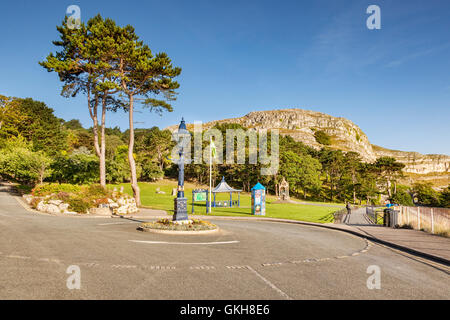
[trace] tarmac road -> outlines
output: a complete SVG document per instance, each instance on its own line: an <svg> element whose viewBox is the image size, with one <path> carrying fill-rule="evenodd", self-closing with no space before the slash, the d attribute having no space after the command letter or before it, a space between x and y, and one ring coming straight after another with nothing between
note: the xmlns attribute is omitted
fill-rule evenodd
<svg viewBox="0 0 450 320"><path fill-rule="evenodd" d="M341 232L315 227L270 222L212 220L222 229L217 233L206 235L163 235L136 231L138 222L125 219L60 217L31 213L25 209L8 192L0 192L0 299L250 299L450 299L450 280L448 268L432 263L368 242L364 239ZM367 268L372 265L379 266L381 273L381 288L369 290L367 286ZM81 288L69 290L66 284L70 274L66 273L68 266L79 266L81 274Z"/></svg>

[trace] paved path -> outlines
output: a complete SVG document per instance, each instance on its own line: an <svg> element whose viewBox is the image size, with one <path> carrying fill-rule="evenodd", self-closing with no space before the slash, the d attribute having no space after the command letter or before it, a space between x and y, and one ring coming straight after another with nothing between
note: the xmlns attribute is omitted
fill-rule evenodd
<svg viewBox="0 0 450 320"><path fill-rule="evenodd" d="M273 222L209 219L219 225L222 231L208 235L179 235L175 236L137 232L138 222L126 219L57 217L32 213L26 210L9 193L0 191L0 299L247 299L449 299L450 278L448 268L432 263L368 242L361 238L337 231L317 227ZM381 290L369 290L366 285L368 277L367 267L377 265L381 271ZM74 265L81 269L81 290L69 290L66 285L69 276L67 268Z"/></svg>
<svg viewBox="0 0 450 320"><path fill-rule="evenodd" d="M365 235L403 247L411 249L415 251L427 254L450 261L450 238L443 237L416 230L402 229L396 229L373 224L367 217L365 213L365 208L362 208L351 211L353 212L344 219L344 223L348 226L350 226L349 230L353 230L363 235Z"/></svg>
<svg viewBox="0 0 450 320"><path fill-rule="evenodd" d="M373 224L370 221L366 216L365 212L365 208L360 208L358 209L353 209L351 210L351 214L347 214L345 218L344 219L344 223L350 225L369 225Z"/></svg>

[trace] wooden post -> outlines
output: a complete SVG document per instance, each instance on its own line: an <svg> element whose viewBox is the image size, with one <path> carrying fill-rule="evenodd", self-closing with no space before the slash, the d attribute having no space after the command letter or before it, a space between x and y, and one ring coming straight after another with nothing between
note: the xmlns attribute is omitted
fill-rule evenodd
<svg viewBox="0 0 450 320"><path fill-rule="evenodd" d="M420 207L417 207L417 220L418 218L417 226L418 224L417 229L420 230Z"/></svg>
<svg viewBox="0 0 450 320"><path fill-rule="evenodd" d="M406 206L407 211L406 209L407 213L407 223L409 226L410 222L409 209L411 208L407 207Z"/></svg>
<svg viewBox="0 0 450 320"><path fill-rule="evenodd" d="M433 208L431 208L431 231L433 235L434 233L434 219L433 212Z"/></svg>

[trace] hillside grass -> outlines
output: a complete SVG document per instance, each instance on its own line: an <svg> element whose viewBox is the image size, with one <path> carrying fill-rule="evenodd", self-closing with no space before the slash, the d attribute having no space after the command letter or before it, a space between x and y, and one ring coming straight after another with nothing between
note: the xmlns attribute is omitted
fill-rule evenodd
<svg viewBox="0 0 450 320"><path fill-rule="evenodd" d="M340 209L337 207L328 207L323 203L300 204L288 203L275 203L278 199L274 196L266 196L266 217L289 219L312 222L323 223L329 223L334 221L333 213ZM148 208L165 210L169 214L173 214L173 201L174 197L170 195L172 190L177 185L176 181L168 180L163 180L153 183L149 183L143 182L139 184L141 192L141 198L142 206ZM240 207L224 208L212 208L212 212L211 216L226 216L249 217L253 216L251 213L251 194L242 192L240 198ZM192 213L192 189L203 188L208 187L185 183L185 196L188 200L188 215ZM200 202L194 204L194 215L206 215L206 207L204 202ZM132 195L132 190L129 183L115 185L109 185L109 188L119 188L123 186L126 193ZM229 194L217 194L216 201L229 200ZM157 188L166 193L164 194L156 194ZM233 200L238 200L238 195L233 193ZM337 206L334 202L332 205ZM298 201L307 202L302 200Z"/></svg>

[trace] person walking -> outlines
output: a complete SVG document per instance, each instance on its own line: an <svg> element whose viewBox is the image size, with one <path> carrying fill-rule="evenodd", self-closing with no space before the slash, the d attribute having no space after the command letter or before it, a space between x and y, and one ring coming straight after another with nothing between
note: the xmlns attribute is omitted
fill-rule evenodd
<svg viewBox="0 0 450 320"><path fill-rule="evenodd" d="M351 207L349 202L347 202L346 207L348 216L349 215L351 214Z"/></svg>

